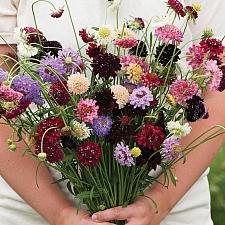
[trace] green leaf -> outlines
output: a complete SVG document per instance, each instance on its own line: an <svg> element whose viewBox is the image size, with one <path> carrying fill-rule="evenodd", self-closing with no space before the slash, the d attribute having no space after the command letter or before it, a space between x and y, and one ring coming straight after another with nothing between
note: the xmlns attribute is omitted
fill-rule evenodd
<svg viewBox="0 0 225 225"><path fill-rule="evenodd" d="M170 169L169 168L169 172L171 180L175 187L177 183L177 181L174 175L173 174L172 170Z"/></svg>

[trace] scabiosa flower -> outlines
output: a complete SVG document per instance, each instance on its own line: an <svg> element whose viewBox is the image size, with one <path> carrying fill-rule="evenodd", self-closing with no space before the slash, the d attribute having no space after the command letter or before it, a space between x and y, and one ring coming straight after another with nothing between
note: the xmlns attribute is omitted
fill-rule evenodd
<svg viewBox="0 0 225 225"><path fill-rule="evenodd" d="M112 85L111 88L111 90L114 96L114 98L120 109L122 108L128 103L129 99L129 93L128 91L124 86L120 85Z"/></svg>
<svg viewBox="0 0 225 225"><path fill-rule="evenodd" d="M111 43L115 38L116 37L115 32L110 26L106 25L99 27L99 29L95 32L95 36L98 42L101 44L105 45Z"/></svg>
<svg viewBox="0 0 225 225"><path fill-rule="evenodd" d="M219 90L221 92L225 90L225 66L223 66L222 65L221 70L223 74L223 76L221 80L220 84L218 88L218 92Z"/></svg>
<svg viewBox="0 0 225 225"><path fill-rule="evenodd" d="M47 53L48 53L52 56L54 57L58 57L58 53L61 49L62 51L62 45L57 41L45 41L43 42L42 43L42 44L44 48L43 50Z"/></svg>
<svg viewBox="0 0 225 225"><path fill-rule="evenodd" d="M135 158L139 157L141 154L141 149L139 147L135 147L131 149L131 155Z"/></svg>
<svg viewBox="0 0 225 225"><path fill-rule="evenodd" d="M0 84L8 79L8 73L1 68L0 69Z"/></svg>
<svg viewBox="0 0 225 225"><path fill-rule="evenodd" d="M186 60L187 60L189 65L194 69L198 68L199 67L203 64L205 54L204 49L200 46L193 45L193 46L189 48L189 50L186 54Z"/></svg>
<svg viewBox="0 0 225 225"><path fill-rule="evenodd" d="M105 79L109 79L111 77L116 77L116 72L120 70L121 68L120 59L116 56L110 53L103 53L105 54L100 54L94 58L93 62L91 65L93 68L93 72L96 76L98 73L100 77Z"/></svg>
<svg viewBox="0 0 225 225"><path fill-rule="evenodd" d="M142 76L142 80L144 85L148 87L158 87L162 85L163 85L164 81L161 77L160 79L156 73L152 73L146 72L148 73L144 73Z"/></svg>
<svg viewBox="0 0 225 225"><path fill-rule="evenodd" d="M77 118L78 118L84 121L84 122L88 122L92 124L94 119L98 117L98 112L99 106L96 105L96 100L90 99L80 99L80 101L78 103L75 112L76 110L76 114Z"/></svg>
<svg viewBox="0 0 225 225"><path fill-rule="evenodd" d="M59 9L55 11L50 14L52 18L59 18L63 15L64 11L64 9L63 8L59 8Z"/></svg>
<svg viewBox="0 0 225 225"><path fill-rule="evenodd" d="M90 133L91 129L89 127L88 128L84 122L80 123L74 120L74 121L71 122L72 134L75 137L80 140L82 140L86 139L90 137Z"/></svg>
<svg viewBox="0 0 225 225"><path fill-rule="evenodd" d="M156 28L155 32L155 36L161 41L167 45L170 43L174 44L180 44L183 40L183 34L180 29L173 25L164 25L164 26Z"/></svg>
<svg viewBox="0 0 225 225"><path fill-rule="evenodd" d="M57 103L58 104L62 106L67 104L70 100L71 98L68 92L68 90L67 83L64 81L59 81L51 85L50 90L49 88L49 93Z"/></svg>
<svg viewBox="0 0 225 225"><path fill-rule="evenodd" d="M137 17L132 20L127 21L127 28L128 28L135 31L143 30L145 28L145 24L143 19L138 17Z"/></svg>
<svg viewBox="0 0 225 225"><path fill-rule="evenodd" d="M79 31L79 35L85 44L86 43L90 43L94 42L94 35L89 34L86 29L83 29Z"/></svg>
<svg viewBox="0 0 225 225"><path fill-rule="evenodd" d="M221 40L214 38L206 38L201 40L200 45L203 49L205 53L210 53L210 56L217 55L219 55L223 53L224 49L224 47Z"/></svg>
<svg viewBox="0 0 225 225"><path fill-rule="evenodd" d="M96 135L102 137L103 137L107 136L112 126L112 119L108 116L99 116L99 117L94 119L93 121L92 128Z"/></svg>
<svg viewBox="0 0 225 225"><path fill-rule="evenodd" d="M134 160L131 154L131 151L130 151L128 146L126 144L126 147L122 141L120 144L118 143L114 152L114 156L116 160L120 165L130 167L135 164L134 161Z"/></svg>
<svg viewBox="0 0 225 225"><path fill-rule="evenodd" d="M170 161L179 156L181 148L180 145L181 144L179 139L175 137L169 137L171 138L167 138L163 143L163 155L166 159Z"/></svg>
<svg viewBox="0 0 225 225"><path fill-rule="evenodd" d="M71 73L76 72L82 70L83 64L83 63L80 56L78 52L77 52L71 48L67 48L58 52L58 58L63 61L62 62L64 66L64 67L68 73Z"/></svg>
<svg viewBox="0 0 225 225"><path fill-rule="evenodd" d="M198 17L198 13L194 8L193 6L186 6L185 9L189 17L190 18L194 20L196 20Z"/></svg>
<svg viewBox="0 0 225 225"><path fill-rule="evenodd" d="M42 44L42 41L46 41L46 39L42 32L39 30L35 28L31 27L26 27L24 28L20 31L25 33L24 39L25 37L26 41L26 44L32 44L39 43L41 42Z"/></svg>
<svg viewBox="0 0 225 225"><path fill-rule="evenodd" d="M21 100L19 103L19 105L7 112L4 116L6 119L12 119L17 117L17 116L22 114L23 113L24 113L31 103L31 101L29 100Z"/></svg>
<svg viewBox="0 0 225 225"><path fill-rule="evenodd" d="M186 11L185 13L184 8L181 2L177 0L168 0L168 3L169 5L179 16L184 17L186 16Z"/></svg>
<svg viewBox="0 0 225 225"><path fill-rule="evenodd" d="M204 104L204 100L198 96L197 97L196 95L192 97L192 99L187 100L187 109L186 107L187 120L190 122L194 122L198 120L199 119L203 118L203 119L208 117L208 113L206 108Z"/></svg>
<svg viewBox="0 0 225 225"><path fill-rule="evenodd" d="M9 102L18 101L22 99L23 95L23 94L17 91L15 91L10 87L5 85L1 85L0 88L0 99L4 101Z"/></svg>
<svg viewBox="0 0 225 225"><path fill-rule="evenodd" d="M130 55L134 55L145 58L146 56L147 58L148 52L147 47L145 43L145 42L142 41L138 41L138 44L130 49L129 52Z"/></svg>
<svg viewBox="0 0 225 225"><path fill-rule="evenodd" d="M175 63L180 59L179 55L181 54L181 50L179 48L172 44L167 45L163 44L163 45L157 47L156 50L155 58L158 59L159 63L160 63L164 66L168 65L170 62ZM173 60L172 58L173 56Z"/></svg>
<svg viewBox="0 0 225 225"><path fill-rule="evenodd" d="M68 77L68 81L67 82L68 88L70 92L76 95L83 94L89 89L90 83L90 82L86 76L85 78L85 74L81 73L78 73L71 75Z"/></svg>
<svg viewBox="0 0 225 225"><path fill-rule="evenodd" d="M103 49L105 49L100 45L95 44L97 43L91 43L86 50L86 54L91 58L94 58L98 56L98 55L103 53Z"/></svg>
<svg viewBox="0 0 225 225"><path fill-rule="evenodd" d="M173 82L170 88L170 92L177 102L178 103L183 106L186 106L186 101L191 98L198 93L198 84L190 80L187 81L183 80L177 80Z"/></svg>
<svg viewBox="0 0 225 225"><path fill-rule="evenodd" d="M15 77L12 82L12 87L14 90L19 92L23 94L23 100L29 100L34 103L38 105L43 105L44 103L44 101L42 97L41 96L41 88L39 83L37 80L33 80L30 75L25 74L25 75L22 74Z"/></svg>
<svg viewBox="0 0 225 225"><path fill-rule="evenodd" d="M22 42L18 44L17 47L18 55L21 57L26 58L30 58L37 55L38 53L38 48L34 47L31 45L29 45L25 43Z"/></svg>
<svg viewBox="0 0 225 225"><path fill-rule="evenodd" d="M140 65L131 63L126 69L126 70L128 77L129 81L133 84L136 84L141 82L142 81L141 76L142 78L143 71L142 67Z"/></svg>
<svg viewBox="0 0 225 225"><path fill-rule="evenodd" d="M63 64L61 60L57 58L54 58L50 56L45 56L41 61L43 64L40 65L37 70L39 74L43 79L45 82L54 83L61 79L61 76L65 76L66 72L66 69ZM50 67L55 73L51 71L48 67Z"/></svg>
<svg viewBox="0 0 225 225"><path fill-rule="evenodd" d="M133 90L132 94L130 95L129 100L130 104L134 106L134 108L140 107L139 108L145 109L145 107L150 106L150 102L153 101L153 96L149 88L143 86L138 88L137 88Z"/></svg>
<svg viewBox="0 0 225 225"><path fill-rule="evenodd" d="M154 126L151 122L146 122L142 128L140 133L137 135L138 145L142 146L147 149L157 151L160 146L163 142L165 138L165 136L163 128L158 126Z"/></svg>
<svg viewBox="0 0 225 225"><path fill-rule="evenodd" d="M179 138L186 136L191 132L191 125L190 127L189 123L186 123L182 125L179 121L171 121L169 122L168 122L166 126L170 133L173 134L174 137Z"/></svg>
<svg viewBox="0 0 225 225"><path fill-rule="evenodd" d="M220 84L221 80L223 76L223 73L222 72L217 65L217 61L211 60L210 60L206 62L205 65L206 70L206 74L209 78L207 82L209 83L209 89L213 91L213 90L217 90Z"/></svg>
<svg viewBox="0 0 225 225"><path fill-rule="evenodd" d="M95 166L100 162L102 151L99 145L98 144L91 141L87 141L83 143L79 146L79 147L76 154L77 154L77 157L81 165L90 167L94 167Z"/></svg>

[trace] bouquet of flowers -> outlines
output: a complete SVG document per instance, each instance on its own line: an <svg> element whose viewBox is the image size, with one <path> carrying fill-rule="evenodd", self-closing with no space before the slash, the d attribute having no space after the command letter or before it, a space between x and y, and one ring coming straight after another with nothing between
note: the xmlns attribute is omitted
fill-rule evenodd
<svg viewBox="0 0 225 225"><path fill-rule="evenodd" d="M74 28L78 49L68 48L64 49L58 41L49 41L38 28L28 27L17 29L18 45L18 61L11 55L0 55L5 62L12 60L15 64L8 73L0 68L0 114L5 123L11 126L14 131L12 135L8 140L9 150L16 151L16 143L23 140L27 147L23 152L31 155L42 163L44 162L61 173L62 177L58 182L67 181L68 190L79 200L81 204L86 204L90 213L118 206L126 206L134 201L137 196L143 196L145 189L156 181L157 177L150 175L150 171L160 167L165 176L165 182L161 186L168 186L170 180L176 186L176 179L172 167L198 145L219 135L224 132L224 127L218 126L209 129L187 146L182 146L181 139L192 131L189 123L208 118L207 108L201 95L206 88L212 91L223 91L225 87L225 67L222 63L221 58L224 48L221 40L214 38L212 30L205 30L197 44L193 44L185 53L183 41L188 21L197 20L200 4L184 7L178 0L168 0L168 9L167 16L154 18L149 23L140 18L131 18L125 21L121 27L114 28L108 25L80 30L78 35ZM62 16L64 9L52 11L51 17L58 18ZM186 58L187 65L186 70L181 69L179 61ZM179 28L174 24L177 19L183 21L183 25ZM110 1L110 6L119 10L114 1ZM67 8L72 18L67 1L65 1ZM81 38L84 44L81 46Z"/></svg>

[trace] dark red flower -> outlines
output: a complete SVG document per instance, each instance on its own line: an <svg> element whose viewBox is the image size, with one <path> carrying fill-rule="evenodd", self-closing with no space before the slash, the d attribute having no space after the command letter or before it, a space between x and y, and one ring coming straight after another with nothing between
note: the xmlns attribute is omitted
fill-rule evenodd
<svg viewBox="0 0 225 225"><path fill-rule="evenodd" d="M165 139L165 134L162 127L156 126L155 126L150 122L146 122L144 126L145 127L142 127L141 131L137 136L138 144L143 147L148 149L152 149L155 151L159 150L160 145L162 144Z"/></svg>
<svg viewBox="0 0 225 225"><path fill-rule="evenodd" d="M46 41L46 39L42 32L39 30L35 28L31 27L26 27L22 29L27 33L25 34L29 35L27 36L27 40L29 44L40 43L40 41L43 42L41 41Z"/></svg>
<svg viewBox="0 0 225 225"><path fill-rule="evenodd" d="M71 98L68 92L67 83L66 81L62 82L64 81L59 81L55 83L50 87L49 94L50 92L50 94L57 103L62 106L62 105L66 105L70 100Z"/></svg>
<svg viewBox="0 0 225 225"><path fill-rule="evenodd" d="M102 54L102 46L100 46L94 43L91 43L87 49L86 48L86 53L90 58L94 58L97 57L101 52Z"/></svg>
<svg viewBox="0 0 225 225"><path fill-rule="evenodd" d="M211 57L213 57L215 55L219 55L223 53L224 49L224 47L221 40L214 38L204 38L206 39L202 39L200 43L201 46L205 52L205 53L209 52Z"/></svg>
<svg viewBox="0 0 225 225"><path fill-rule="evenodd" d="M64 9L62 8L57 9L59 10L52 12L51 15L50 13L51 17L56 18L60 18L64 12Z"/></svg>
<svg viewBox="0 0 225 225"><path fill-rule="evenodd" d="M142 75L142 79L145 86L150 87L157 87L161 86L164 82L164 81L161 77L160 79L156 73L145 73Z"/></svg>
<svg viewBox="0 0 225 225"><path fill-rule="evenodd" d="M94 37L88 33L87 33L86 29L83 29L79 31L79 36L82 38L83 42L88 43L94 42Z"/></svg>
<svg viewBox="0 0 225 225"><path fill-rule="evenodd" d="M168 3L171 8L179 15L182 17L185 17L186 15L186 11L185 13L184 8L181 2L177 0L168 0Z"/></svg>
<svg viewBox="0 0 225 225"><path fill-rule="evenodd" d="M87 141L83 143L79 146L77 153L77 157L81 165L86 166L92 167L97 165L100 161L101 157L101 153L102 153L100 146L98 144L91 141Z"/></svg>
<svg viewBox="0 0 225 225"><path fill-rule="evenodd" d="M139 24L139 29L142 30L145 28L145 24L143 19L139 17L137 17L133 20L135 20L135 22Z"/></svg>
<svg viewBox="0 0 225 225"><path fill-rule="evenodd" d="M198 18L198 12L195 11L193 7L194 6L186 6L185 8L187 12L188 13L190 18L194 19L194 20Z"/></svg>

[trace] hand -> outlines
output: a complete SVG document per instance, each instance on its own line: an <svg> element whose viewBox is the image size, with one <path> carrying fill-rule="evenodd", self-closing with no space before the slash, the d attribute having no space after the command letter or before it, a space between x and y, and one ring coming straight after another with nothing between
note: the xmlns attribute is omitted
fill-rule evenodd
<svg viewBox="0 0 225 225"><path fill-rule="evenodd" d="M112 223L106 222L101 222L101 223L93 221L87 211L83 210L80 210L77 215L77 209L72 206L71 207L65 208L56 219L56 221L54 225L112 225Z"/></svg>
<svg viewBox="0 0 225 225"><path fill-rule="evenodd" d="M95 213L92 217L92 220L98 222L103 222L115 220L125 220L128 222L127 225L159 225L162 219L161 215L162 214L157 212L157 210L154 206L153 202L149 199L145 197L138 197L134 203L125 208L119 207L118 207Z"/></svg>

